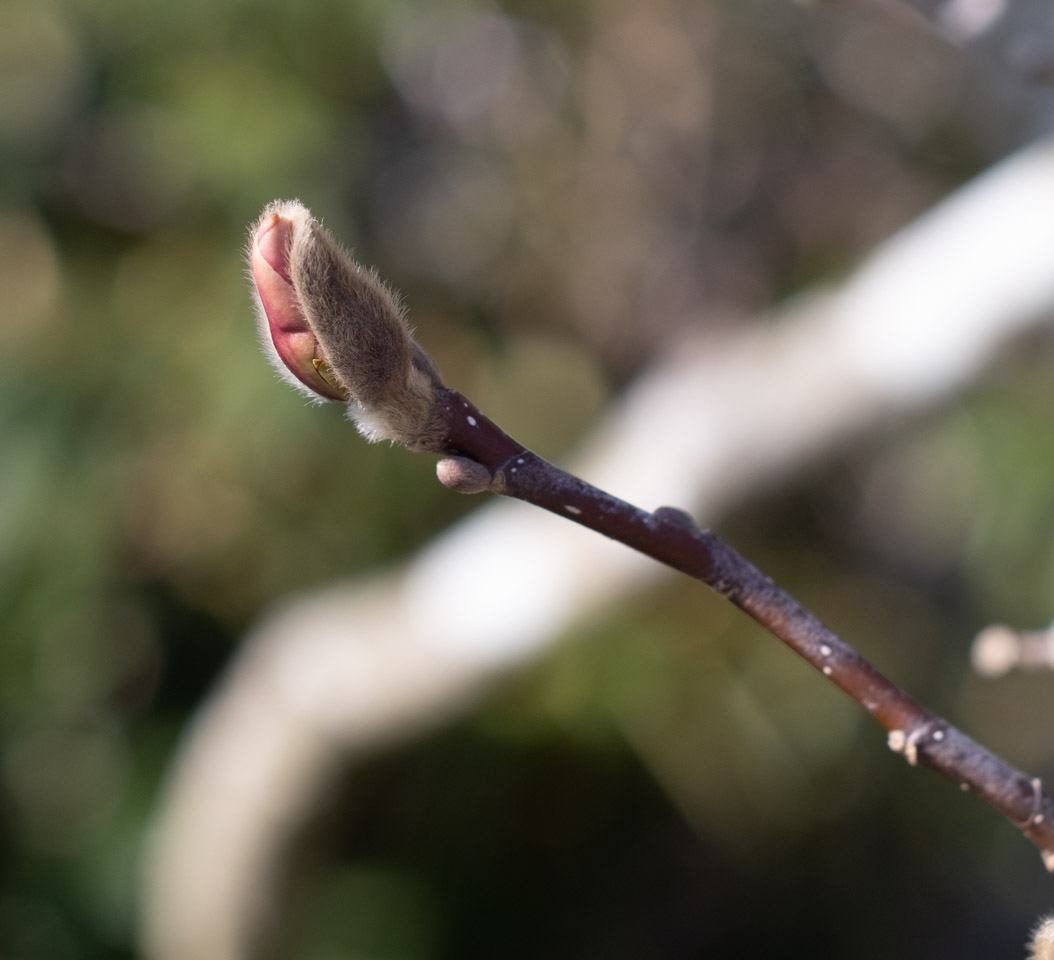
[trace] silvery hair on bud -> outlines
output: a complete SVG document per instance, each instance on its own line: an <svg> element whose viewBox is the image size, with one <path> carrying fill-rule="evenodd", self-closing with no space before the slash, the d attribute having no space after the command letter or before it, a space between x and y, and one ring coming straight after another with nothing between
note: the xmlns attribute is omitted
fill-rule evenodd
<svg viewBox="0 0 1054 960"><path fill-rule="evenodd" d="M268 209L292 220L294 225L289 260L290 278L305 316L325 354L328 368L352 399L348 409L360 432L370 441L394 440L414 449L437 449L445 431L436 402L443 385L435 364L414 340L399 297L372 270L359 265L301 203L289 201L272 204Z"/></svg>
<svg viewBox="0 0 1054 960"><path fill-rule="evenodd" d="M1054 960L1054 914L1042 918L1032 933L1029 960Z"/></svg>

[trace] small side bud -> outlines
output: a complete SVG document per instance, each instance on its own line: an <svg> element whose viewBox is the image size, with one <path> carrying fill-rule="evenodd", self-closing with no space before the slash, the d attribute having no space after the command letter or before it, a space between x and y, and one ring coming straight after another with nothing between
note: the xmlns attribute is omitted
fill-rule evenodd
<svg viewBox="0 0 1054 960"><path fill-rule="evenodd" d="M373 272L359 265L298 201L278 201L268 206L253 229L249 262L257 294L262 339L283 375L319 398L345 400L360 432L370 441L388 439L418 450L439 450L445 430L438 401L443 385L435 365L413 338L398 297Z"/></svg>
<svg viewBox="0 0 1054 960"><path fill-rule="evenodd" d="M678 508L667 506L661 506L655 510L653 515L658 521L688 530L697 530L697 525L693 517L688 512Z"/></svg>
<svg viewBox="0 0 1054 960"><path fill-rule="evenodd" d="M479 493L492 488L493 478L489 470L480 463L464 457L448 457L439 461L436 466L437 477L443 485L456 492L467 494Z"/></svg>

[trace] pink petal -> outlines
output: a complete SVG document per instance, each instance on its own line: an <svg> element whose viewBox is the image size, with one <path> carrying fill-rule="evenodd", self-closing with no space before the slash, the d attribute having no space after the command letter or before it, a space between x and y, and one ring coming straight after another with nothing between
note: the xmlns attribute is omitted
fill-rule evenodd
<svg viewBox="0 0 1054 960"><path fill-rule="evenodd" d="M301 308L290 278L289 261L293 230L293 222L276 212L262 219L255 233L250 259L252 274L268 326L268 334L281 362L298 380L315 393L332 400L347 400L346 394L321 376L314 361L325 359L314 334Z"/></svg>

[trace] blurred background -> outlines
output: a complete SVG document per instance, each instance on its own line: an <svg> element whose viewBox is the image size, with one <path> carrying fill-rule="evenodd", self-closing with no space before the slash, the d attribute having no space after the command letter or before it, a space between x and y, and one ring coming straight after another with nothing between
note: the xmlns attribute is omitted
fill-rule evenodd
<svg viewBox="0 0 1054 960"><path fill-rule="evenodd" d="M684 334L721 339L785 296L845 274L868 249L996 160L1054 128L1047 3L794 4L785 0L509 0L505 2L5 0L0 12L0 953L5 960L115 960L134 956L142 842L163 776L187 725L260 611L289 593L398 562L477 504L436 484L431 458L362 443L335 405L315 410L278 383L257 349L241 256L247 226L271 198L297 196L404 293L420 336L450 382L541 455L560 460L638 372ZM306 960L520 957L683 958L709 956L844 958L1014 957L1052 889L1033 848L988 808L894 759L856 708L705 589L680 578L608 612L493 693L472 715L374 759L354 773L354 805L337 792L299 846L297 879L276 933L276 954ZM1004 357L965 397L849 444L722 522L720 532L924 701L1025 770L1054 775L1054 677L1037 673L984 682L969 671L969 639L991 621L1038 627L1054 616L1054 338L1044 331Z"/></svg>

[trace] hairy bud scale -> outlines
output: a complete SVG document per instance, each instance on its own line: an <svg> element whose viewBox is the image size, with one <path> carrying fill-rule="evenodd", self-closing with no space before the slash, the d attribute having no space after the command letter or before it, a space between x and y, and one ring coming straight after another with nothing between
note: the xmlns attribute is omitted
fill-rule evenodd
<svg viewBox="0 0 1054 960"><path fill-rule="evenodd" d="M314 399L344 400L361 433L371 441L390 439L414 449L437 449L444 430L437 402L443 383L433 362L414 340L398 297L372 271L358 264L300 202L276 201L268 206L252 229L249 256L250 270L256 293L258 320L263 346L282 376Z"/></svg>

